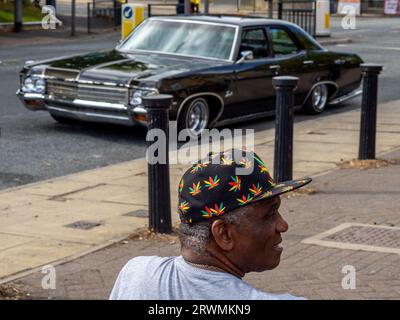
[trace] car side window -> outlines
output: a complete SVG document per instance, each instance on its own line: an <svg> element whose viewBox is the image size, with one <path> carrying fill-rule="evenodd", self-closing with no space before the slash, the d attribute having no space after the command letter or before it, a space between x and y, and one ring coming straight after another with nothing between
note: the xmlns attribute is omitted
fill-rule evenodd
<svg viewBox="0 0 400 320"><path fill-rule="evenodd" d="M240 50L238 58L241 58L240 52L247 51L252 51L255 59L265 58L268 57L268 43L264 29L259 28L257 29L244 30L242 33L241 43Z"/></svg>
<svg viewBox="0 0 400 320"><path fill-rule="evenodd" d="M272 45L275 55L278 56L294 54L300 51L300 50L287 31L283 29L271 27L269 30L270 30Z"/></svg>

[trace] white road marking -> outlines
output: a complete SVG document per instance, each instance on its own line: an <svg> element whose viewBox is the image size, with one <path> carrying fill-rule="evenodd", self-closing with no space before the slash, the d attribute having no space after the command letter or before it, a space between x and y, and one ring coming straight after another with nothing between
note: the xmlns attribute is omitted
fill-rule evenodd
<svg viewBox="0 0 400 320"><path fill-rule="evenodd" d="M335 34L346 34L353 33L368 32L373 30L371 29L357 29L355 30L348 30L335 32Z"/></svg>
<svg viewBox="0 0 400 320"><path fill-rule="evenodd" d="M353 45L353 46L357 46L357 48L366 49L374 49L383 50L396 51L400 51L400 47L382 47L364 46L360 46L356 43L352 44L338 44L335 46L340 47L347 47Z"/></svg>

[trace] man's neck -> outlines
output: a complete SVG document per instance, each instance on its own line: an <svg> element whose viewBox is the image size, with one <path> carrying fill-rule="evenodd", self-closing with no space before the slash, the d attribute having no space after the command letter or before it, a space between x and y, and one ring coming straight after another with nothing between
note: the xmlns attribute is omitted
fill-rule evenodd
<svg viewBox="0 0 400 320"><path fill-rule="evenodd" d="M182 249L181 254L185 261L195 264L209 266L217 268L223 271L231 274L239 278L243 278L245 274L242 270L235 265L232 261L225 256L221 254L216 254L211 250L207 250L208 255L198 255L191 251L186 249Z"/></svg>

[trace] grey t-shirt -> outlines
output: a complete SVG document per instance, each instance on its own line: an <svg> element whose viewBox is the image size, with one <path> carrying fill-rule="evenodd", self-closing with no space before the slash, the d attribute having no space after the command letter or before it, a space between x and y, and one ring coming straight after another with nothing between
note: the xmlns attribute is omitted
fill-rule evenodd
<svg viewBox="0 0 400 320"><path fill-rule="evenodd" d="M280 294L280 295L265 293L254 288L242 280L228 273L210 271L194 267L185 262L182 256L174 257L142 256L132 259L124 266L119 275L110 296L111 301L119 299L124 300L282 300L305 299L287 294Z"/></svg>

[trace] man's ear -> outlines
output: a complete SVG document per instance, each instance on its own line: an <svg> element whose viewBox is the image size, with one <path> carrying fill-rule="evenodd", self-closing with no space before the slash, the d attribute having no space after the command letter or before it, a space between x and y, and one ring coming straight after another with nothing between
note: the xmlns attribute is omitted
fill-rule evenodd
<svg viewBox="0 0 400 320"><path fill-rule="evenodd" d="M215 242L222 250L226 251L230 251L232 250L234 246L234 242L232 228L234 226L226 224L224 221L218 219L218 220L214 221L211 227L211 232L213 236Z"/></svg>

